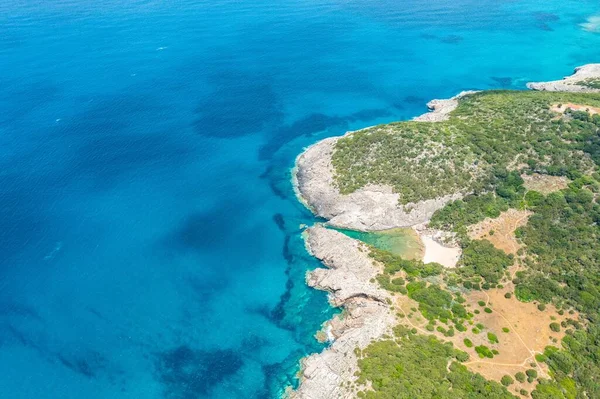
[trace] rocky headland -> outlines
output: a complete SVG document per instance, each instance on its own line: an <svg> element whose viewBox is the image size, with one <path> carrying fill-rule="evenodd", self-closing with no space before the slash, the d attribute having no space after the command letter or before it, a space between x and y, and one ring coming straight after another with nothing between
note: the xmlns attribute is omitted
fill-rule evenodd
<svg viewBox="0 0 600 399"><path fill-rule="evenodd" d="M344 308L342 314L327 322L323 328L331 342L330 346L320 353L303 358L299 387L286 393L286 397L308 399L353 398L356 392L352 388L358 368L355 349L362 349L389 333L397 321L391 309L390 293L380 287L374 279L382 269L369 255L363 243L319 224L304 231L307 250L326 266L307 273L306 279L308 286L329 292L329 300L332 306ZM297 157L292 176L298 199L317 215L328 220L327 224L337 227L365 231L373 231L412 226L421 237L426 247L424 262L436 261L447 267L455 267L461 251L454 245L452 236L439 231L428 229L427 224L434 212L462 195L458 193L403 206L390 186L368 185L348 195L341 194L336 186L331 158L339 136L325 139L309 147ZM531 90L600 92L586 83L600 79L600 64L589 64L576 69L575 74L560 81L531 83L527 85ZM437 122L447 120L461 98L474 92L463 92L449 100L434 100L427 104L431 111L414 119L423 122ZM439 256L439 249L446 252Z"/></svg>
<svg viewBox="0 0 600 399"><path fill-rule="evenodd" d="M582 92L600 92L600 86L597 88L590 86L590 83L600 79L600 64L589 64L575 68L575 73L560 80L545 82L532 82L527 84L528 88L533 90L544 91Z"/></svg>

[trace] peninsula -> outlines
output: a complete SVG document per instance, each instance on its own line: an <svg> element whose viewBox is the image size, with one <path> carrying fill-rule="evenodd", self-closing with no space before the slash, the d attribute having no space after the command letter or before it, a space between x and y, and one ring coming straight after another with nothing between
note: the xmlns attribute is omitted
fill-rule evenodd
<svg viewBox="0 0 600 399"><path fill-rule="evenodd" d="M323 352L303 358L299 388L285 393L291 398L323 399L332 398L585 398L600 397L600 201L600 63L577 67L575 74L560 81L528 84L529 91L500 91L464 92L449 100L434 100L428 104L431 112L409 121L376 126L318 142L298 156L292 177L299 200L327 222L310 227L304 233L307 249L326 266L307 273L307 285L328 292L331 305L344 310L322 327L331 344ZM414 228L424 244L424 259L409 259L363 243L329 227L370 232L406 227Z"/></svg>

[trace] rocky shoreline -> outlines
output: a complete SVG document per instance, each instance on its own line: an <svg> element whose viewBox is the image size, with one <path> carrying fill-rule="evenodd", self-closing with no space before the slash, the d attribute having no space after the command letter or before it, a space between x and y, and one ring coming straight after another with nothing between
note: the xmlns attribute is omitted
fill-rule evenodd
<svg viewBox="0 0 600 399"><path fill-rule="evenodd" d="M389 304L391 297L388 292L380 288L374 278L380 271L368 254L362 243L336 231L318 225L305 230L305 240L308 251L326 266L307 273L306 279L308 286L329 292L329 301L333 307L343 307L342 314L325 323L324 328L333 344L320 353L311 355L303 359L299 387L295 390L288 390L284 396L295 399L309 399L352 398L356 396L352 384L356 379L355 373L358 369L355 348L362 349L390 332L396 321ZM340 194L334 182L334 172L331 159L338 137L332 137L321 141L309 147L297 157L292 179L298 199L315 214L328 220L327 224L337 227L363 231L373 231L412 226L424 241L450 250L450 259L445 266L453 268L461 252L452 252L457 247L452 244L452 237L445 233L427 229L427 224L433 213L450 201L460 198L461 194L454 194L410 205L411 211L398 203L399 196L390 187L369 185L347 195ZM560 81L528 83L527 87L534 90L592 92L600 91L577 83L586 80L600 78L600 64L589 64L575 69L575 74ZM413 119L424 122L436 122L447 120L451 111L457 108L460 98L474 92L464 92L448 100L434 100L427 104L431 111ZM438 261L426 253L425 261Z"/></svg>
<svg viewBox="0 0 600 399"><path fill-rule="evenodd" d="M362 231L373 231L404 227L408 227L428 221L435 211L441 208L448 202L460 198L461 194L450 194L442 197L404 206L399 204L399 195L393 192L392 187L381 185L369 185L347 195L341 195L334 182L334 171L331 160L336 143L343 135L322 140L309 147L297 157L292 174L292 179L298 199L316 215L325 218L331 226ZM427 104L431 111L413 119L422 122L440 122L448 119L450 112L456 109L460 98L476 92L466 91L450 99L442 100L432 100ZM353 134L349 131L346 135Z"/></svg>
<svg viewBox="0 0 600 399"><path fill-rule="evenodd" d="M600 79L600 64L588 64L575 68L575 73L560 80L545 82L533 82L526 84L529 89L541 91L553 91L576 92L600 92L600 89L596 89L580 84L589 79Z"/></svg>
<svg viewBox="0 0 600 399"><path fill-rule="evenodd" d="M362 243L334 230L319 225L306 229L305 238L307 250L328 268L319 268L307 274L307 284L311 287L329 292L329 303L335 307L343 307L344 311L325 324L324 328L333 341L330 347L318 354L310 355L302 360L302 369L301 384L297 390L288 392L289 397L295 399L318 399L351 398L356 396L350 385L356 378L355 373L358 369L355 348L365 349L373 340L381 339L385 334L389 334L396 321L390 307L391 295L386 291L380 288L377 282L371 282L381 270L374 265Z"/></svg>

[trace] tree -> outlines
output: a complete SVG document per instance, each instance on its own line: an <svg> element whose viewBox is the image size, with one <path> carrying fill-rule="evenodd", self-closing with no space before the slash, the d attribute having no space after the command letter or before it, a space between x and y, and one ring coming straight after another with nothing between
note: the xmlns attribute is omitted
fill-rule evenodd
<svg viewBox="0 0 600 399"><path fill-rule="evenodd" d="M508 375L504 375L501 379L501 384L507 387L513 384L514 382L513 378L512 377Z"/></svg>

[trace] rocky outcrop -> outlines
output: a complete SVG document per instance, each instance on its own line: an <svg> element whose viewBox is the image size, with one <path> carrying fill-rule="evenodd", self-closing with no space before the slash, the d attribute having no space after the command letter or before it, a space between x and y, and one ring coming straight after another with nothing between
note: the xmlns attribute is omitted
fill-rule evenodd
<svg viewBox="0 0 600 399"><path fill-rule="evenodd" d="M391 333L391 328L396 324L395 319L387 300L391 298L389 293L371 281L381 270L375 265L360 242L336 231L318 225L307 230L305 237L307 248L311 254L323 262L329 268L316 270L307 274L307 283L312 287L329 292L329 301L334 306L343 307L344 312L328 322L325 328L333 341L331 345L321 353L306 357L302 361L301 384L297 390L288 392L288 397L295 399L315 399L352 398L356 396L349 383L356 380L355 373L358 369L355 348L364 349L373 341Z"/></svg>
<svg viewBox="0 0 600 399"><path fill-rule="evenodd" d="M395 193L391 187L382 185L367 185L350 194L342 195L336 187L333 166L331 161L336 143L342 136L325 139L309 147L297 157L295 167L292 174L294 186L297 196L301 202L319 216L327 219L330 225L338 227L364 231L384 230L401 227L407 227L428 221L434 212L450 201L460 198L461 194L453 194L412 204L406 207L399 204L399 194ZM460 98L477 92L473 91L464 91L450 99L432 101L427 104L431 111L413 119L422 122L440 122L448 119L450 112L457 108ZM350 135L355 132L349 132L345 135Z"/></svg>
<svg viewBox="0 0 600 399"><path fill-rule="evenodd" d="M440 122L449 119L449 116L452 111L458 107L459 99L467 95L477 93L477 91L464 91L449 99L435 99L427 103L427 106L431 112L426 113L414 118L413 121L428 122Z"/></svg>
<svg viewBox="0 0 600 399"><path fill-rule="evenodd" d="M338 227L364 231L382 230L400 227L406 227L427 221L435 211L443 207L448 202L461 196L459 195L449 195L439 198L412 204L410 210L399 204L399 194L393 192L392 187L377 185L368 185L348 195L341 195L335 184L333 167L331 163L331 159L338 136L323 140L308 148L297 158L294 173L294 181L298 197L317 215L329 220L329 224Z"/></svg>
<svg viewBox="0 0 600 399"><path fill-rule="evenodd" d="M596 89L580 84L590 79L600 79L600 64L589 64L575 68L574 74L566 77L561 80L545 82L531 82L526 85L530 89L541 91L553 91L576 92L600 92L600 89Z"/></svg>

